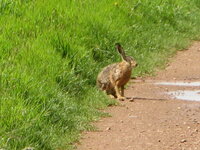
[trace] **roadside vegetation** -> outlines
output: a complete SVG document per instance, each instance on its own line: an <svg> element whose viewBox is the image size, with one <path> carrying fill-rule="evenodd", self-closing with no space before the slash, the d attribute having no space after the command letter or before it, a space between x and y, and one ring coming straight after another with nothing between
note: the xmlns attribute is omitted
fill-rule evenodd
<svg viewBox="0 0 200 150"><path fill-rule="evenodd" d="M95 86L96 76L102 67L109 64L121 60L114 47L115 42L120 42L128 54L134 57L137 61L139 65L134 71L133 76L142 76L154 73L155 69L162 67L166 64L168 58L173 55L176 51L186 48L192 40L198 40L200 36L200 0L90 0L0 0L0 116L0 149L11 150L20 150L26 147L32 147L38 150L73 149L73 143L77 141L80 135L81 131L95 129L88 123L99 119L100 117L108 115L99 111L107 106L115 104L115 101L109 100L103 93L98 91Z"/></svg>

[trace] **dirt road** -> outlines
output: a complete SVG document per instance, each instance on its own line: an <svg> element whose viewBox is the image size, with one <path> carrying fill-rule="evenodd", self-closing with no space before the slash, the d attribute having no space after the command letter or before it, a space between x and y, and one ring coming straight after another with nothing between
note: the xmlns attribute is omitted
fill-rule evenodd
<svg viewBox="0 0 200 150"><path fill-rule="evenodd" d="M111 107L104 111L111 113L112 117L104 118L96 123L95 124L100 131L84 133L80 142L78 145L78 150L200 150L200 71L200 42L195 42L188 50L179 52L177 54L166 69L158 72L157 76L140 80L131 81L131 83L125 94L127 96L134 97L135 101L134 102L126 101L121 102L120 106ZM192 91L197 93L187 95L187 93ZM187 100L180 100L185 98ZM195 100L197 101L190 101Z"/></svg>

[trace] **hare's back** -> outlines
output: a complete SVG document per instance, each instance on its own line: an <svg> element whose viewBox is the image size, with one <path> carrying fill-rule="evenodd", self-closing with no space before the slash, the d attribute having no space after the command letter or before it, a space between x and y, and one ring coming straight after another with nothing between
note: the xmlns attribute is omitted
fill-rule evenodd
<svg viewBox="0 0 200 150"><path fill-rule="evenodd" d="M105 90L109 88L110 88L111 84L110 86L111 83L110 80L109 76L110 78L110 71L118 64L112 64L110 65L109 65L103 68L101 72L98 74L97 81L97 85L100 89Z"/></svg>

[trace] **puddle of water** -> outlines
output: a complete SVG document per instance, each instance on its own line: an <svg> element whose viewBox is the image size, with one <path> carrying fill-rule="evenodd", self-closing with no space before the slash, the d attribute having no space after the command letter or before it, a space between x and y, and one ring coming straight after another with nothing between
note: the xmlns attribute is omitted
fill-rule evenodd
<svg viewBox="0 0 200 150"><path fill-rule="evenodd" d="M191 87L200 86L200 82L160 82L158 83L154 83L158 85L162 85L175 86L190 86Z"/></svg>
<svg viewBox="0 0 200 150"><path fill-rule="evenodd" d="M195 101L200 101L200 90L196 91L192 91L188 90L182 91L181 90L177 91L168 92L166 93L172 96L172 97L178 99L182 100Z"/></svg>

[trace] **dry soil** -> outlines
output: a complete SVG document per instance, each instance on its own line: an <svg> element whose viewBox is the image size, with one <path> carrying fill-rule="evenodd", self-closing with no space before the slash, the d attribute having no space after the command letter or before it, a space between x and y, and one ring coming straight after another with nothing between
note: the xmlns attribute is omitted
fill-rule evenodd
<svg viewBox="0 0 200 150"><path fill-rule="evenodd" d="M128 101L121 101L119 106L110 107L104 111L111 113L111 117L104 118L94 124L98 127L98 131L92 132L87 132L83 133L82 138L77 146L77 150L200 150L200 102L196 101L178 100L166 93L172 91L189 90L193 91L200 90L200 86L180 86L160 85L154 84L160 82L187 82L191 83L200 81L200 42L196 42L188 49L183 51L179 51L176 56L172 58L167 68L158 72L156 76L143 79L131 80L127 89L124 94L129 97L134 97L134 102Z"/></svg>

